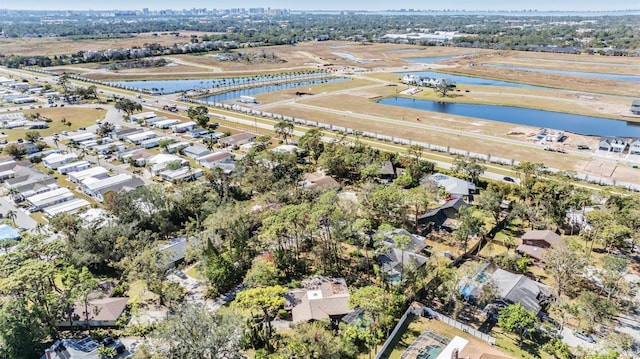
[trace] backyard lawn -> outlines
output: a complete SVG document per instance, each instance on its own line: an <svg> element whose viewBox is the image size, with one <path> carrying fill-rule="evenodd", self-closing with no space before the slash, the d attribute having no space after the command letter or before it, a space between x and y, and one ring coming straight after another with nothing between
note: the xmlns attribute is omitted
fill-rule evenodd
<svg viewBox="0 0 640 359"><path fill-rule="evenodd" d="M421 317L415 317L408 326L401 338L395 345L394 349L390 354L389 359L399 359L403 353L418 337L422 333L426 330L430 330L451 340L456 336L461 337L470 341L468 346L472 346L476 350L481 352L495 352L495 348L471 335L449 325L437 320L431 320ZM497 347L506 354L510 355L516 358L531 359L544 359L551 357L547 354L530 347L525 343L522 348L518 346L518 341L515 335L510 333L505 334L502 328L495 326L489 334L495 337ZM537 343L534 347L540 347ZM531 350L532 352L526 351Z"/></svg>

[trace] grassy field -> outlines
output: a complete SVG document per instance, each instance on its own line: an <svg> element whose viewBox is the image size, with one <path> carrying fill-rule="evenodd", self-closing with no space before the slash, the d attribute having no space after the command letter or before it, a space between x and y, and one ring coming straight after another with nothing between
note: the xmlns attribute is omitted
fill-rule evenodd
<svg viewBox="0 0 640 359"><path fill-rule="evenodd" d="M104 119L106 114L106 110L98 105L95 107L62 107L52 108L34 109L24 110L26 116L38 114L43 117L53 120L49 124L49 128L45 129L29 130L24 128L8 129L2 131L6 134L5 140L14 141L20 138L25 139L25 132L34 131L39 132L41 136L50 136L54 133L60 133L63 131L73 131L83 127L94 125L97 119Z"/></svg>

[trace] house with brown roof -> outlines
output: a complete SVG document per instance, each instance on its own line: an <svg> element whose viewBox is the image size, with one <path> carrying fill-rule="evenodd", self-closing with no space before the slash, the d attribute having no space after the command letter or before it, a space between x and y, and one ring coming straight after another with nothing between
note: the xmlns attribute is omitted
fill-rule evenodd
<svg viewBox="0 0 640 359"><path fill-rule="evenodd" d="M562 238L554 232L549 230L534 230L526 233L521 238L522 244L516 248L516 252L522 254L526 255L538 261L543 261L546 251L553 246L561 242Z"/></svg>
<svg viewBox="0 0 640 359"><path fill-rule="evenodd" d="M127 305L129 298L125 297L114 297L112 298L98 298L90 299L86 308L84 303L75 303L71 321L67 318L61 319L57 324L58 327L87 327L87 311L89 315L88 325L90 328L101 327L112 327L116 326L116 322L123 313Z"/></svg>
<svg viewBox="0 0 640 359"><path fill-rule="evenodd" d="M339 183L333 178L321 172L312 172L314 173L309 173L304 176L303 189L315 190L316 189L320 190L336 188L339 187Z"/></svg>
<svg viewBox="0 0 640 359"><path fill-rule="evenodd" d="M291 310L292 323L323 320L339 321L344 316L353 311L348 304L350 293L345 280L342 278L328 278L321 276L317 276L302 281L303 288L295 289L290 290L285 296L287 302L284 309Z"/></svg>
<svg viewBox="0 0 640 359"><path fill-rule="evenodd" d="M242 132L237 134L226 137L219 140L219 143L225 146L239 146L249 142L254 142L256 135L249 133Z"/></svg>

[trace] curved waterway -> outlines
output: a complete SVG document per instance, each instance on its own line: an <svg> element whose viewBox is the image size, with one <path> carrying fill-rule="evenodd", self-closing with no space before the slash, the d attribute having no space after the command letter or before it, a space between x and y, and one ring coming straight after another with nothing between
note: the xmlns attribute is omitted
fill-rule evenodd
<svg viewBox="0 0 640 359"><path fill-rule="evenodd" d="M108 82L110 85L149 91L161 94L166 94L201 89L222 87L232 85L243 84L255 84L259 86L261 82L266 82L288 80L294 80L297 78L307 78L317 76L318 80L323 79L329 79L329 77L320 75L298 74L282 74L284 75L243 77L231 78L213 78L193 79L171 80L152 80L126 81Z"/></svg>
<svg viewBox="0 0 640 359"><path fill-rule="evenodd" d="M347 78L328 78L326 79L322 79L302 81L284 83L248 88L231 91L205 97L200 99L207 102L219 102L233 100L242 96L251 96L259 94L277 91L299 87L308 86L324 83L343 81L347 80Z"/></svg>
<svg viewBox="0 0 640 359"><path fill-rule="evenodd" d="M534 127L555 129L578 134L600 136L640 137L640 123L636 123L612 119L525 108L506 106L454 103L396 97L388 98L377 101L379 104L390 105L434 112L464 116Z"/></svg>

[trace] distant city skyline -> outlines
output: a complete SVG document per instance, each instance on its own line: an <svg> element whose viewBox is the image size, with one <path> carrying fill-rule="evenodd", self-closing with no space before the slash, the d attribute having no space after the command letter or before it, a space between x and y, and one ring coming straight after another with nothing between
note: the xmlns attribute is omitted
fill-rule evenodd
<svg viewBox="0 0 640 359"><path fill-rule="evenodd" d="M506 10L510 11L525 10L554 11L592 11L635 10L640 9L640 3L636 0L611 0L607 1L583 0L523 0L519 1L487 0L483 1L471 0L459 0L454 2L439 0L418 3L414 0L381 1L377 0L353 0L346 2L342 0L326 0L317 2L313 1L304 2L288 0L240 0L232 2L205 2L193 0L185 0L178 2L166 0L143 0L134 2L122 0L116 0L101 2L93 2L89 5L85 0L51 1L46 0L33 0L26 2L6 2L0 5L0 9L44 10L139 10L146 8L152 10L171 9L178 10L196 8L218 9L259 7L282 8L294 10L376 10L399 9L441 10L445 9L474 11L489 10Z"/></svg>

